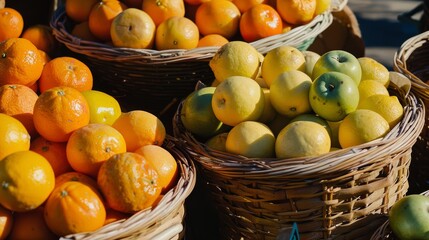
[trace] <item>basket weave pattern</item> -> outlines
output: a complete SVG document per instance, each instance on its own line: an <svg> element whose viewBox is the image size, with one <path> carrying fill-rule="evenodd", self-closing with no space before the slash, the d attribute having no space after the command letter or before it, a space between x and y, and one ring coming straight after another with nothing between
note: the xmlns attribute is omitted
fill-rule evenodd
<svg viewBox="0 0 429 240"><path fill-rule="evenodd" d="M411 159L411 149L424 124L424 108L421 101L413 94L391 84L390 89L402 102L405 107L405 114L401 122L390 131L388 135L381 139L354 147L335 151L317 157L307 158L273 159L252 159L213 150L200 142L189 132L185 129L180 121L180 104L173 122L175 136L183 140L185 148L196 163L202 181L207 183L207 189L212 197L220 220L220 233L224 239L276 239L284 228L291 227L292 222L297 222L302 239L368 239L384 220L384 216L392 205L406 194L408 187L408 170Z"/></svg>
<svg viewBox="0 0 429 240"><path fill-rule="evenodd" d="M122 239L140 239L144 240L157 239L161 240L184 239L184 218L185 212L184 207L184 203L186 199L192 191L196 182L196 168L185 152L177 145L177 139L168 135L163 145L175 158L178 164L179 178L175 187L165 194L157 206L151 209L147 209L136 213L129 218L111 223L93 232L75 234L62 237L61 239L89 240Z"/></svg>
<svg viewBox="0 0 429 240"><path fill-rule="evenodd" d="M413 154L413 161L410 168L410 189L411 193L419 193L429 189L429 177L427 173L429 172L429 163L428 159L429 149L429 113L429 86L427 82L429 78L429 30L413 37L404 42L394 56L394 70L403 74L408 77L411 81L412 86L411 90L424 101L426 110L425 125L414 147Z"/></svg>

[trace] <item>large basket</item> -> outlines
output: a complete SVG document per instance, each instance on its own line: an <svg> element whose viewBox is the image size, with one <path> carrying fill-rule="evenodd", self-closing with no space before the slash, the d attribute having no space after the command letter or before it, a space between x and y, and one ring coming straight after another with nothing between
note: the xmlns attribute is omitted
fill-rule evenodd
<svg viewBox="0 0 429 240"><path fill-rule="evenodd" d="M196 182L196 168L185 151L181 150L176 139L168 135L163 145L175 158L178 164L179 178L176 186L166 193L156 207L138 212L126 219L111 223L93 232L75 234L62 237L61 239L87 240L124 239L133 239L152 240L150 239L164 240L183 239L185 234L184 228L185 220L185 201L192 191Z"/></svg>
<svg viewBox="0 0 429 240"><path fill-rule="evenodd" d="M302 239L368 239L384 220L384 216L392 205L406 194L408 187L408 170L411 159L412 147L423 127L425 110L421 101L410 90L409 80L400 74L392 72L390 91L399 98L404 106L404 117L385 137L359 146L334 151L320 156L307 158L273 159L252 159L211 149L199 141L185 129L180 120L181 104L177 109L173 123L174 135L183 141L183 145L196 163L198 173L197 188L201 185L208 191L209 199L213 200L214 212L218 213L219 234L225 239L276 239L283 228L289 228L296 222ZM210 218L206 216L201 221L202 226L209 225L203 222ZM398 78L402 84L394 84Z"/></svg>
<svg viewBox="0 0 429 240"><path fill-rule="evenodd" d="M208 63L219 47L203 47L190 50L165 50L161 51L146 49L116 48L106 44L82 40L70 34L73 23L66 15L64 8L60 6L56 11L51 21L51 26L56 39L74 54L89 65L96 79L95 88L100 88L104 91L113 95L120 101L122 106L128 110L137 109L143 109L153 113L165 120L171 120L179 102L194 89L195 84L199 81L212 81L214 77ZM291 45L303 50L309 46L317 35L323 31L331 24L333 19L331 11L327 11L315 17L310 23L294 28L289 32L265 38L251 43L257 50L263 54L274 48L283 45ZM347 0L333 0L333 7L332 11L340 9L346 5Z"/></svg>
<svg viewBox="0 0 429 240"><path fill-rule="evenodd" d="M427 82L429 79L429 31L426 31L408 39L408 40L404 42L394 56L394 70L407 76L411 80L412 88L411 90L419 97L423 100L426 108L426 113L429 111L429 86ZM413 151L413 161L410 168L410 193L420 193L429 188L429 175L427 174L429 171L429 114L426 115L425 125Z"/></svg>
<svg viewBox="0 0 429 240"><path fill-rule="evenodd" d="M399 240L393 233L389 225L389 220L387 220L376 230L371 238L371 240ZM427 196L429 196L429 190L422 193L420 194ZM386 218L388 218L387 215Z"/></svg>

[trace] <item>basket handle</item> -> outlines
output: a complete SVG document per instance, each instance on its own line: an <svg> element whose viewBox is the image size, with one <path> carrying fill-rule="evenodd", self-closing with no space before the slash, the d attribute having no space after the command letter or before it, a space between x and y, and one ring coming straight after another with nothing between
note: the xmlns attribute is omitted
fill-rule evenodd
<svg viewBox="0 0 429 240"><path fill-rule="evenodd" d="M408 96L409 93L411 89L411 80L401 73L392 71L390 71L389 74L390 82L393 86L394 88L398 89L399 92L402 92L405 97Z"/></svg>

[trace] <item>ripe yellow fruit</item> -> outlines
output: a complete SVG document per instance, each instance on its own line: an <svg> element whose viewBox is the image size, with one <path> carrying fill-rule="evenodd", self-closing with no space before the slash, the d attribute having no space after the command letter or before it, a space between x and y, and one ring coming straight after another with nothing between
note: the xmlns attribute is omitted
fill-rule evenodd
<svg viewBox="0 0 429 240"><path fill-rule="evenodd" d="M276 139L275 146L275 151L277 158L287 158L313 156L317 156L321 154L328 153L331 147L331 142L329 134L325 127L318 123L310 121L295 121L290 123L283 128L278 135Z"/></svg>
<svg viewBox="0 0 429 240"><path fill-rule="evenodd" d="M298 49L294 47L290 46L280 46L269 51L264 58L262 63L261 70L261 74L268 86L282 73L289 70L299 70L304 72L306 68L306 59L304 54Z"/></svg>
<svg viewBox="0 0 429 240"><path fill-rule="evenodd" d="M317 15L321 14L326 11L330 9L331 5L331 0L316 0L316 7L314 15L316 16Z"/></svg>
<svg viewBox="0 0 429 240"><path fill-rule="evenodd" d="M275 137L274 135L267 125L256 121L244 121L233 127L228 134L225 145L227 152L236 154L244 156L251 158L265 158L274 157L274 151Z"/></svg>
<svg viewBox="0 0 429 240"><path fill-rule="evenodd" d="M0 160L10 154L14 152L25 150L29 150L30 146L30 136L24 125L20 121L13 117L3 113L0 113Z"/></svg>
<svg viewBox="0 0 429 240"><path fill-rule="evenodd" d="M157 27L155 35L156 47L158 50L179 49L192 49L197 47L199 42L199 30L196 24L191 20L185 17L173 16L164 21Z"/></svg>
<svg viewBox="0 0 429 240"><path fill-rule="evenodd" d="M261 59L260 54L253 46L246 42L242 41L231 41L221 46L210 61L209 65L216 79L221 82L228 77L233 76L242 76L254 79L258 76L260 68L261 63Z"/></svg>
<svg viewBox="0 0 429 240"><path fill-rule="evenodd" d="M357 110L347 115L342 121L339 126L338 133L339 142L342 148L346 148L363 144L385 136L390 130L389 123L379 114L371 110L365 109L357 109Z"/></svg>
<svg viewBox="0 0 429 240"><path fill-rule="evenodd" d="M358 87L359 93L359 103L363 102L362 101L370 96L379 94L389 96L389 94L388 90L381 82L374 80L365 80L360 82Z"/></svg>
<svg viewBox="0 0 429 240"><path fill-rule="evenodd" d="M378 81L384 85L386 87L388 87L390 80L389 70L381 63L374 59L370 57L359 57L358 60L361 66L362 72L361 81L368 80L374 80Z"/></svg>
<svg viewBox="0 0 429 240"><path fill-rule="evenodd" d="M396 96L380 95L374 95L369 97L365 99L359 104L358 109L368 109L376 112L379 114L388 122L391 129L398 123L400 122L402 118L404 113L404 109L399 100Z"/></svg>
<svg viewBox="0 0 429 240"><path fill-rule="evenodd" d="M276 0L276 8L283 20L290 24L299 25L305 24L309 22L313 19L316 9L316 0Z"/></svg>
<svg viewBox="0 0 429 240"><path fill-rule="evenodd" d="M228 133L229 132L223 132L225 133L220 133L212 137L205 142L206 145L211 148L219 151L226 152L226 141Z"/></svg>

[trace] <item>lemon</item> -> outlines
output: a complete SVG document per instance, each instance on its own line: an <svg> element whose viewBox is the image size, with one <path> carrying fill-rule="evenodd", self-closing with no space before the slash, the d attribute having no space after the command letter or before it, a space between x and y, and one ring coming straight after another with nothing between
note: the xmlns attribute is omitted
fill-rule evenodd
<svg viewBox="0 0 429 240"><path fill-rule="evenodd" d="M275 152L277 158L289 158L296 157L317 156L329 152L331 147L331 142L329 134L327 130L320 124L315 122L309 121L297 121L289 123L285 128L281 130L276 139L275 146Z"/></svg>
<svg viewBox="0 0 429 240"><path fill-rule="evenodd" d="M374 95L369 97L365 99L359 104L358 109L368 109L376 112L382 116L389 124L390 128L393 128L396 124L400 122L402 118L404 113L404 109L399 100L396 96L388 96L378 94L380 95Z"/></svg>
<svg viewBox="0 0 429 240"><path fill-rule="evenodd" d="M88 90L81 92L84 96L88 103L90 114L90 123L101 123L109 125L112 125L115 120L120 116L122 112L121 107L118 101L112 96L104 92L91 89L93 90Z"/></svg>
<svg viewBox="0 0 429 240"><path fill-rule="evenodd" d="M289 123L297 121L309 121L317 123L323 126L328 132L331 138L332 139L332 131L328 121L321 117L313 113L304 113L306 114L301 114L291 119ZM332 140L331 141L331 146L332 144Z"/></svg>
<svg viewBox="0 0 429 240"><path fill-rule="evenodd" d="M339 142L342 148L345 148L360 145L382 137L386 135L390 131L389 123L379 114L371 110L365 109L357 109L357 110L347 115L342 121L339 126L338 133Z"/></svg>
<svg viewBox="0 0 429 240"><path fill-rule="evenodd" d="M337 122L331 121L327 121L328 124L331 131L331 148L335 147L336 148L341 148L341 146L338 139L339 125L340 125L342 121L335 121Z"/></svg>
<svg viewBox="0 0 429 240"><path fill-rule="evenodd" d="M233 127L228 134L225 145L227 152L236 154L244 156L251 158L268 158L274 156L274 152L275 136L267 125L256 121L244 121Z"/></svg>
<svg viewBox="0 0 429 240"><path fill-rule="evenodd" d="M361 81L358 87L359 93L359 102L361 102L365 99L370 96L379 94L384 95L389 95L388 89L380 82L375 80L363 80L365 81Z"/></svg>
<svg viewBox="0 0 429 240"><path fill-rule="evenodd" d="M261 74L268 86L282 73L289 70L299 70L304 72L306 68L306 59L304 54L298 49L294 47L285 45L273 49L267 52L261 67Z"/></svg>
<svg viewBox="0 0 429 240"><path fill-rule="evenodd" d="M316 0L316 9L314 14L315 16L321 14L326 11L330 9L331 5L331 0Z"/></svg>
<svg viewBox="0 0 429 240"><path fill-rule="evenodd" d="M362 72L361 81L368 80L374 80L378 81L384 85L386 87L388 87L390 81L389 74L389 70L381 63L374 59L370 57L359 57L358 60L361 66Z"/></svg>
<svg viewBox="0 0 429 240"><path fill-rule="evenodd" d="M267 123L273 120L277 114L277 112L273 106L270 99L270 89L266 88L262 88L262 89L264 96L264 105L263 110L261 115L257 121L264 123Z"/></svg>
<svg viewBox="0 0 429 240"><path fill-rule="evenodd" d="M232 41L227 43L220 47L213 57L209 62L209 66L211 69L216 79L221 82L228 77L233 76L242 76L254 79L259 75L262 56L253 46L246 42L242 41Z"/></svg>
<svg viewBox="0 0 429 240"><path fill-rule="evenodd" d="M223 132L225 133L220 133L212 137L205 142L206 145L211 148L219 151L226 152L226 141L228 134L228 132Z"/></svg>

